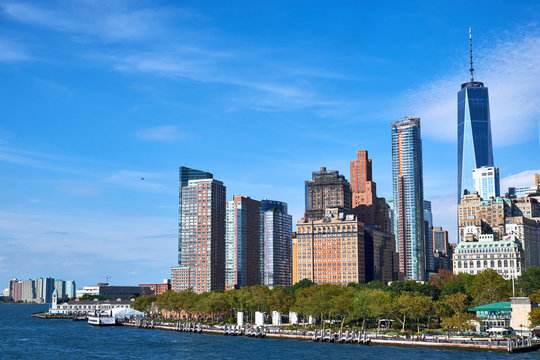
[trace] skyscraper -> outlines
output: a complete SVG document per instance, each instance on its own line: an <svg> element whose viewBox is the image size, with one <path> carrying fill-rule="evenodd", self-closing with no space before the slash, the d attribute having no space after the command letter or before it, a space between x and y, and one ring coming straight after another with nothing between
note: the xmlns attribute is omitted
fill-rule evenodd
<svg viewBox="0 0 540 360"><path fill-rule="evenodd" d="M425 200L423 202L423 213L425 228L424 232L425 236L424 247L426 263L426 273L435 272L435 264L433 244L433 217L431 209L431 201Z"/></svg>
<svg viewBox="0 0 540 360"><path fill-rule="evenodd" d="M448 240L448 232L442 229L444 228L441 227L434 227L433 230L433 247L434 251L438 251L446 255L447 255L451 252L450 247Z"/></svg>
<svg viewBox="0 0 540 360"><path fill-rule="evenodd" d="M359 283L365 283L366 277L364 226L353 214L342 216L330 216L317 220L300 220L297 224L297 270L296 279L301 280L306 278L318 284L330 283L346 285L352 282ZM373 261L373 250L369 258ZM329 209L330 213L338 209Z"/></svg>
<svg viewBox="0 0 540 360"><path fill-rule="evenodd" d="M372 160L368 158L368 152L364 149L357 152L357 159L350 162L350 176L352 195L352 211L365 226L377 226L382 232L392 233L391 215L391 211L384 198L377 198L376 184L372 179Z"/></svg>
<svg viewBox="0 0 540 360"><path fill-rule="evenodd" d="M75 297L76 289L75 281L73 280L66 280L65 283L65 295L70 298L74 298Z"/></svg>
<svg viewBox="0 0 540 360"><path fill-rule="evenodd" d="M399 254L399 271L404 275L405 279L420 280L425 280L425 238L424 234L425 228L423 216L423 183L422 148L420 122L420 118L404 117L400 120L392 123L392 151L393 185L394 216L395 220L397 250Z"/></svg>
<svg viewBox="0 0 540 360"><path fill-rule="evenodd" d="M260 202L245 196L234 196L232 201L227 201L226 218L225 253L225 285L227 289L238 288L245 286L260 284L259 258L260 244Z"/></svg>
<svg viewBox="0 0 540 360"><path fill-rule="evenodd" d="M188 185L182 188L182 201L181 254L180 265L172 269L173 280L172 285L174 291L184 290L189 288L198 293L220 289L224 289L225 276L225 209L226 189L222 182L214 179L200 179L198 180L189 180Z"/></svg>
<svg viewBox="0 0 540 360"><path fill-rule="evenodd" d="M493 197L500 197L500 192L499 169L498 167L490 166L491 167L484 166L473 170L474 191L477 192L482 199L487 200Z"/></svg>
<svg viewBox="0 0 540 360"><path fill-rule="evenodd" d="M458 129L458 205L465 191L474 192L473 170L485 166L493 166L493 157L488 90L483 83L474 80L474 71L472 57L472 41L470 35L470 81L462 84L461 89L457 94L458 102L458 117L457 121Z"/></svg>
<svg viewBox="0 0 540 360"><path fill-rule="evenodd" d="M213 179L213 174L211 173L189 168L182 165L179 169L179 216L178 239L178 264L181 265L181 251L182 223L182 188L188 185L189 180L204 179Z"/></svg>
<svg viewBox="0 0 540 360"><path fill-rule="evenodd" d="M306 218L310 220L323 219L326 208L338 208L340 212L347 213L351 211L352 207L352 196L350 184L343 175L340 175L338 171L333 170L327 171L323 165L320 170L312 173L312 180L305 181L306 193Z"/></svg>
<svg viewBox="0 0 540 360"><path fill-rule="evenodd" d="M284 286L288 286L292 285L292 216L287 213L287 204L283 202L264 199L261 202L260 215L261 213L261 238L260 242L261 250L260 268L262 283L267 286L272 287L279 285Z"/></svg>

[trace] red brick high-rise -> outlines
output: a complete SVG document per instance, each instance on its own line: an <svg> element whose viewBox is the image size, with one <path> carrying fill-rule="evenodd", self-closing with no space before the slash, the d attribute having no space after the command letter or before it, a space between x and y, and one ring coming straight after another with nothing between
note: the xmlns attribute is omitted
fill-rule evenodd
<svg viewBox="0 0 540 360"><path fill-rule="evenodd" d="M389 214L389 209L384 198L378 198L376 191L376 183L372 181L372 160L368 158L368 151L360 149L357 153L357 159L350 162L350 179L352 194L352 203L353 213L367 226L378 226L384 232L391 233L391 222Z"/></svg>

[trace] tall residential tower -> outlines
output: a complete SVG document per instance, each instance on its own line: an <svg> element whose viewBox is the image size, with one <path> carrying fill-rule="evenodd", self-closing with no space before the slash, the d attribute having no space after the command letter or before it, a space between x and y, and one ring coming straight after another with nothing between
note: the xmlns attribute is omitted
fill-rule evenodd
<svg viewBox="0 0 540 360"><path fill-rule="evenodd" d="M172 289L176 291L185 290L190 288L197 293L223 289L225 284L225 217L226 189L222 182L214 179L200 179L198 180L189 180L188 185L182 188L182 202L181 253L180 266L172 268Z"/></svg>
<svg viewBox="0 0 540 360"><path fill-rule="evenodd" d="M179 216L178 239L178 264L181 265L181 258L182 230L182 189L188 185L189 180L204 179L213 179L213 174L211 173L189 168L184 166L179 167Z"/></svg>
<svg viewBox="0 0 540 360"><path fill-rule="evenodd" d="M400 120L392 123L392 153L394 214L396 225L396 250L399 254L399 270L406 279L425 281L425 230L423 209L423 178L420 118L404 117Z"/></svg>

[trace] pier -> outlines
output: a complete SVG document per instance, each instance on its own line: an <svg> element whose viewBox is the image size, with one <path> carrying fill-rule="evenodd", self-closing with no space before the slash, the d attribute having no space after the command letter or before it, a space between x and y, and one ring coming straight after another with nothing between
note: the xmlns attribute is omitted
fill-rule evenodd
<svg viewBox="0 0 540 360"><path fill-rule="evenodd" d="M450 338L426 337L408 338L401 336L393 336L379 335L358 331L337 331L317 329L310 331L283 330L279 328L268 328L249 325L242 327L235 325L211 326L198 323L175 323L175 324L155 322L151 320L142 319L135 322L126 322L121 325L125 326L152 329L230 336L240 336L289 340L314 341L334 343L340 343L366 345L399 346L406 347L423 347L437 349L452 349L482 351L491 351L517 353L536 351L540 350L540 340L528 338L522 339L504 339L492 340L488 338L468 338L460 337Z"/></svg>

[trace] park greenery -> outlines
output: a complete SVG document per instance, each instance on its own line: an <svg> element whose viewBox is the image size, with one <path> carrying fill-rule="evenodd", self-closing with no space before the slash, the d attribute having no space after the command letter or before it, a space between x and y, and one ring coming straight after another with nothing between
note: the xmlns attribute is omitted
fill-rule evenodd
<svg viewBox="0 0 540 360"><path fill-rule="evenodd" d="M380 329L381 324L388 324L390 319L395 330L419 332L423 330L438 329L461 332L473 330L472 320L476 319L474 314L467 310L472 307L499 301L509 301L514 289L516 296L530 296L533 302L540 303L540 268L531 268L523 273L513 285L494 270L489 269L477 275L463 274L456 275L448 271L441 271L424 283L413 281L395 281L387 285L379 281L374 281L367 284L350 283L346 286L331 284L315 284L306 278L290 287L275 287L271 289L265 286L257 285L226 291L215 291L197 294L190 290L178 292L169 291L160 295L150 295L137 298L132 304L133 308L155 315L166 311L202 321L225 322L234 323L237 312L243 312L245 321L253 322L256 311L268 313L276 311L286 314L290 311L296 312L305 323L310 315L317 320L318 326L330 326L337 328ZM531 322L540 324L540 313L538 309L531 312Z"/></svg>

